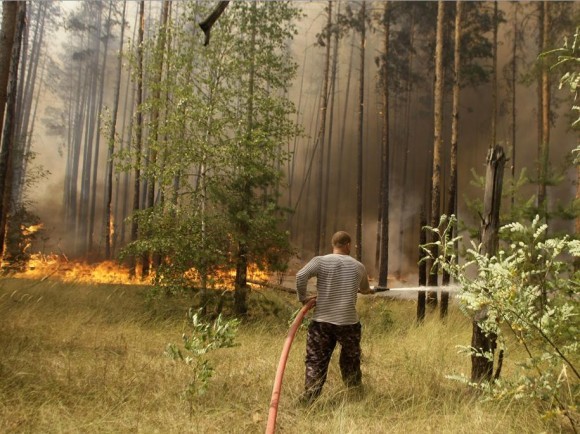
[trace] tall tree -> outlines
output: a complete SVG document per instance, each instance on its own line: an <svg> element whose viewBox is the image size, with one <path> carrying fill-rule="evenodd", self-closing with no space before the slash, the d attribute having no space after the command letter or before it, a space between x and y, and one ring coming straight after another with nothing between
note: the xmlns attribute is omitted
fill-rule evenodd
<svg viewBox="0 0 580 434"><path fill-rule="evenodd" d="M491 121L491 131L490 146L495 146L497 142L498 94L498 38L499 20L498 1L494 0L493 5L493 37L492 48L493 52L492 73L492 98Z"/></svg>
<svg viewBox="0 0 580 434"><path fill-rule="evenodd" d="M460 88L461 42L463 0L456 0L455 19L454 48L454 75L453 79L451 140L450 159L450 170L449 193L447 199L447 215L449 216L457 214L457 204L458 140L459 114ZM441 317L446 317L448 308L449 292L442 290L441 297L440 313ZM443 286L448 285L450 277L448 272L444 270L442 280Z"/></svg>
<svg viewBox="0 0 580 434"><path fill-rule="evenodd" d="M444 79L443 56L443 39L445 16L445 2L442 0L438 0L438 5L436 35L435 64L434 107L434 138L432 168L431 195L431 226L435 228L439 226L440 212L441 168L441 160L443 140L443 93ZM435 265L431 263L429 269L428 286L437 286L438 282ZM427 302L431 305L437 305L437 293L434 291L429 291L427 295ZM432 250L432 257L437 257L437 246L433 243Z"/></svg>
<svg viewBox="0 0 580 434"><path fill-rule="evenodd" d="M323 214L322 210L323 204L324 185L323 178L324 171L325 135L329 90L330 64L332 25L332 1L329 1L327 8L328 17L325 32L325 42L319 41L319 44L326 47L324 70L324 82L321 94L320 110L322 115L319 133L318 132L317 144L319 148L318 181L318 202L316 216L316 236L314 250L316 255L320 255L320 249L323 242L325 224L323 224ZM326 170L330 170L327 166Z"/></svg>
<svg viewBox="0 0 580 434"><path fill-rule="evenodd" d="M0 205L0 258L4 255L5 231L12 201L12 156L14 147L16 123L16 111L19 65L23 36L26 26L26 2L19 2L15 18L16 22L13 35L13 40L9 62L9 71L5 113L0 153L0 192L1 196Z"/></svg>
<svg viewBox="0 0 580 434"><path fill-rule="evenodd" d="M364 127L364 112L365 66L366 32L366 21L367 17L366 10L366 1L362 0L361 7L359 12L360 46L360 66L359 89L358 133L357 172L357 184L356 229L356 256L357 260L362 261L362 251L363 247L362 236L363 191L363 168L364 146L364 139L363 135Z"/></svg>
<svg viewBox="0 0 580 434"><path fill-rule="evenodd" d="M105 86L105 79L109 54L108 50L109 46L109 42L112 36L111 30L113 23L112 18L113 6L113 2L109 1L108 15L105 24L105 29L104 34L101 39L104 39L103 54L103 60L100 68L99 87L99 91L96 108L97 110L95 146L92 169L92 174L90 198L88 222L88 232L87 253L93 253L95 217L96 211L97 187L100 156L101 122L103 114L103 105Z"/></svg>
<svg viewBox="0 0 580 434"><path fill-rule="evenodd" d="M18 1L4 1L2 4L2 25L0 31L0 117L0 126L3 125L4 116L7 99L7 91L9 79L10 67L10 61L12 54L12 49L16 27L18 5Z"/></svg>
<svg viewBox="0 0 580 434"><path fill-rule="evenodd" d="M481 227L481 236L482 254L490 256L496 255L499 243L500 211L505 155L502 147L497 145L488 149L484 199L484 206ZM487 308L482 308L473 319L473 325L471 346L474 350L472 357L471 381L475 383L492 380L494 363L494 355L496 347L496 336L483 329L480 324L488 315Z"/></svg>
<svg viewBox="0 0 580 434"><path fill-rule="evenodd" d="M389 194L390 161L389 158L390 151L389 132L390 134L389 111L389 84L388 69L389 49L390 27L390 4L387 0L384 7L383 26L384 31L383 42L383 61L381 78L383 94L382 95L383 130L382 134L381 179L381 211L380 215L381 231L381 236L380 241L381 249L379 269L379 287L387 288L387 283L389 264Z"/></svg>
<svg viewBox="0 0 580 434"><path fill-rule="evenodd" d="M153 77L152 96L153 106L150 115L149 131L150 137L150 143L155 144L159 136L159 114L161 103L161 92L160 85L163 72L167 35L167 27L169 14L170 0L164 0L162 4L161 23L157 39L153 63ZM148 175L147 194L145 208L151 210L155 203L156 179L154 171ZM148 157L146 164L146 171L149 167L154 168L157 162L157 150L155 145L149 146ZM149 254L143 255L142 270L142 275L146 277L149 273L151 258Z"/></svg>
<svg viewBox="0 0 580 434"><path fill-rule="evenodd" d="M122 72L124 33L126 25L125 21L126 11L126 1L123 5L121 21L121 28L118 59L117 66L117 74L113 100L113 108L111 118L111 124L108 139L107 164L107 176L105 186L105 216L104 220L105 244L105 258L110 259L112 255L112 235L114 228L112 220L113 213L112 208L114 160L115 146L115 142L117 131L117 123L120 95Z"/></svg>
<svg viewBox="0 0 580 434"><path fill-rule="evenodd" d="M540 127L541 131L538 156L539 164L539 169L538 178L539 180L537 198L538 206L547 218L546 189L548 174L549 149L550 135L550 78L549 67L545 61L541 63L540 88L539 92L541 104L539 108L541 125ZM538 6L542 8L541 15L541 52L547 51L550 47L551 18L550 5L550 1L544 1Z"/></svg>
<svg viewBox="0 0 580 434"><path fill-rule="evenodd" d="M137 86L136 107L136 130L134 147L135 151L133 202L133 215L131 225L131 241L135 242L138 237L139 227L137 215L136 215L140 208L141 161L142 155L143 121L143 109L142 105L143 99L144 54L143 41L144 43L144 30L145 2L142 0L139 5L139 20L137 50L137 61L136 82ZM130 267L131 274L135 276L136 270L136 257L132 256Z"/></svg>

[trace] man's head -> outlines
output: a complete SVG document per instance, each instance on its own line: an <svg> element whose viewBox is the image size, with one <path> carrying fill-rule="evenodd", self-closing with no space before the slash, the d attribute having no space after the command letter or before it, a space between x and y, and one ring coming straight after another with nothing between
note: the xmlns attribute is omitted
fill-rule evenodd
<svg viewBox="0 0 580 434"><path fill-rule="evenodd" d="M350 249L351 237L347 232L343 231L338 231L333 235L332 239L332 243L333 251L337 252L338 250L342 253L348 254L350 253Z"/></svg>

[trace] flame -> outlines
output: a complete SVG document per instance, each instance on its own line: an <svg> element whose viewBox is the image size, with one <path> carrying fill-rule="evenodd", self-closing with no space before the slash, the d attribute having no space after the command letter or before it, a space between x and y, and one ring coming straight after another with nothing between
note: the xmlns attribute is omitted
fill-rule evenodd
<svg viewBox="0 0 580 434"><path fill-rule="evenodd" d="M94 264L90 264L82 261L70 261L63 255L51 254L47 255L41 254L33 254L29 261L27 270L16 274L15 277L20 277L38 279L45 279L49 278L67 282L95 283L116 284L128 284L143 283L136 279L131 277L129 268L114 261L105 261Z"/></svg>
<svg viewBox="0 0 580 434"><path fill-rule="evenodd" d="M132 277L128 266L109 260L93 264L82 261L70 260L64 255L52 254L46 255L38 253L31 255L26 271L15 273L15 277L45 280L52 279L68 282L85 283L122 284L149 284L153 282L154 276L150 275L147 279L142 279L139 275ZM220 270L208 278L212 283L213 287L232 287L235 280L235 270ZM270 279L267 272L259 269L256 265L249 265L247 273L247 280L254 282L266 282ZM199 282L201 278L198 272L194 269L190 269L185 275L192 283Z"/></svg>
<svg viewBox="0 0 580 434"><path fill-rule="evenodd" d="M43 222L39 224L27 226L22 225L21 227L22 233L24 236L29 236L37 232L43 228Z"/></svg>

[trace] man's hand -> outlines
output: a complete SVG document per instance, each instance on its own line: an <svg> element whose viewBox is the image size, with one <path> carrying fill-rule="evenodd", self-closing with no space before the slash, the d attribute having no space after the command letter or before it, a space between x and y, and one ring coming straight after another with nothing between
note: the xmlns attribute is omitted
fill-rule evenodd
<svg viewBox="0 0 580 434"><path fill-rule="evenodd" d="M310 296L312 297L308 297L303 300L302 301L302 305L305 305L311 301L309 300L316 300L316 296Z"/></svg>

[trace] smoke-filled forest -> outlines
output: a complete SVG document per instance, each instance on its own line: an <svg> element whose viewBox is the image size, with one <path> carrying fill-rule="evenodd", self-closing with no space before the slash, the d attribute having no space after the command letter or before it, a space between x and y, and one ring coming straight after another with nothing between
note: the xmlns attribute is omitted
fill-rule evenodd
<svg viewBox="0 0 580 434"><path fill-rule="evenodd" d="M177 289L189 285L182 276L194 268L205 287L217 269L236 269L236 287L245 287L249 267L283 272L293 258L301 261L328 251L331 234L340 229L351 233L356 245L354 254L383 285L417 281L423 226L437 227L441 215L457 215L461 232L476 240L481 221L488 150L501 147L504 159L501 223L530 220L537 214L548 222L551 233L578 233L578 172L571 159L578 137L571 127L573 98L568 88L561 87L556 55L548 55L572 40L580 9L576 2L297 1L249 2L95 1L61 2L2 2L2 160L4 268L19 267L32 253L55 254L95 261L121 258L137 276L164 275L164 283Z"/></svg>
<svg viewBox="0 0 580 434"><path fill-rule="evenodd" d="M279 422L283 432L574 432L579 428L580 151L578 93L580 89L580 2L565 1L434 1L348 0L316 1L57 1L2 1L0 37L0 347L0 432L262 432L278 346L291 323L272 391L266 433L274 433L283 374L288 362L289 385ZM340 276L323 302L320 280L308 282L307 260L332 252L354 265L356 278ZM351 330L334 340L312 389L316 326ZM294 335L305 335L300 323L315 302L326 319L309 324L304 390L300 355L288 356ZM341 346L340 361L330 359L337 339ZM348 321L341 300L348 285Z"/></svg>

